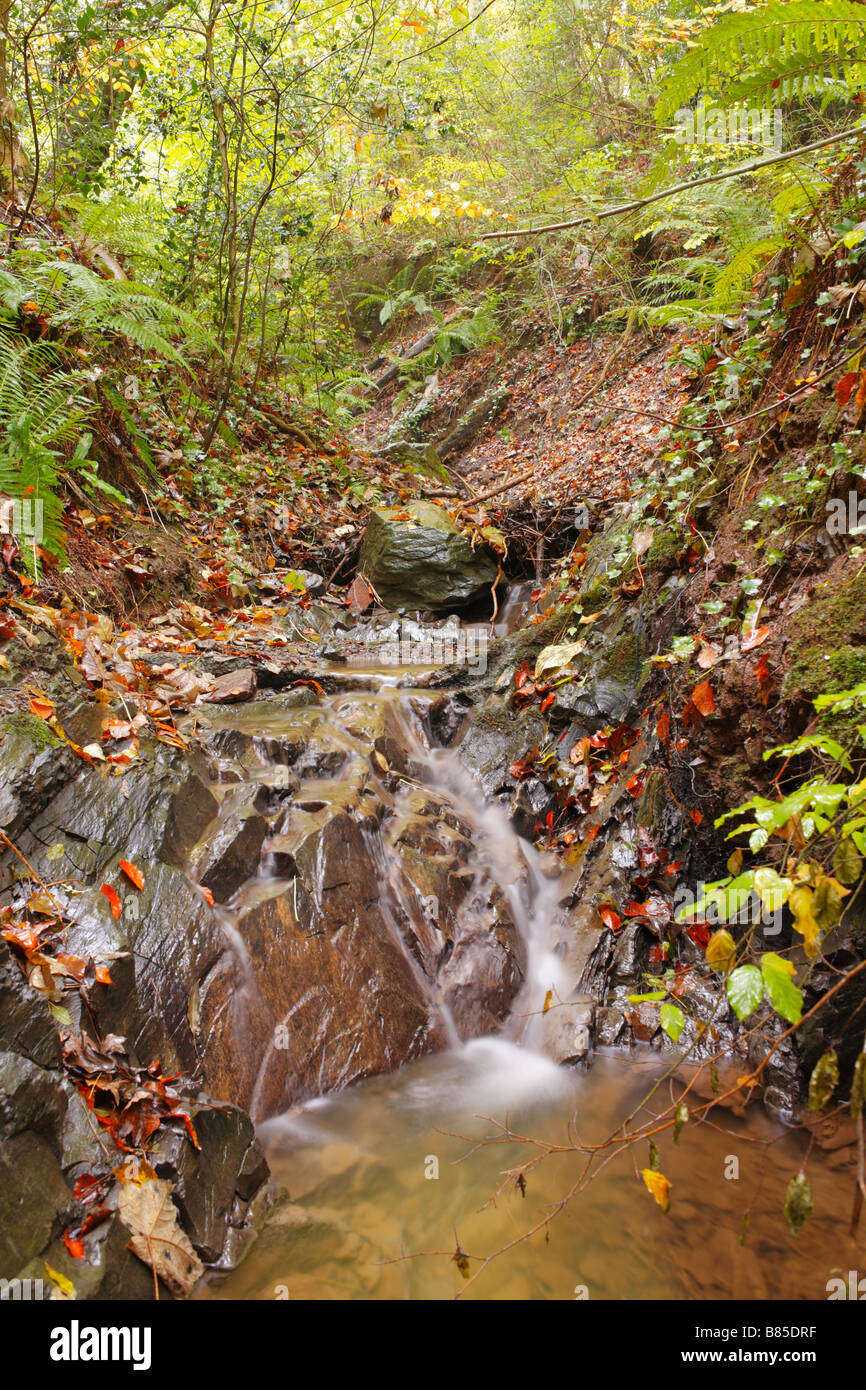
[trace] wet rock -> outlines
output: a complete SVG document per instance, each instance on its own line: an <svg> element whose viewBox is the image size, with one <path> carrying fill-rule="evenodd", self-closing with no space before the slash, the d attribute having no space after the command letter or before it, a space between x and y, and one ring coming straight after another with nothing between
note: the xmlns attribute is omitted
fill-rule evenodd
<svg viewBox="0 0 866 1390"><path fill-rule="evenodd" d="M543 1017L540 1033L539 1044L542 1051L559 1063L569 1063L581 1060L589 1051L595 1017L595 1002L588 998L582 998L553 1005Z"/></svg>
<svg viewBox="0 0 866 1390"><path fill-rule="evenodd" d="M244 1219L246 1209L269 1179L269 1170L249 1117L237 1107L223 1104L218 1107L200 1105L191 1108L191 1115L201 1148L197 1151L181 1133L165 1134L153 1156L152 1165L159 1176L170 1179L174 1186L174 1198L181 1214L183 1225L201 1259L211 1265L222 1263L230 1245L232 1259L236 1262L239 1252L234 1231L246 1225L247 1238L252 1238L253 1230Z"/></svg>
<svg viewBox="0 0 866 1390"><path fill-rule="evenodd" d="M650 1042L660 1030L660 1013L658 1005L647 1002L634 1005L628 1012L626 1017L636 1040L643 1042Z"/></svg>
<svg viewBox="0 0 866 1390"><path fill-rule="evenodd" d="M614 1007L607 1006L596 1010L595 1027L595 1041L600 1046L613 1046L620 1040L625 1024L625 1018L621 1011Z"/></svg>
<svg viewBox="0 0 866 1390"><path fill-rule="evenodd" d="M473 550L469 538L462 534L444 510L430 503L410 503L402 513L389 508L371 512L362 544L359 565L369 579L385 606L392 609L445 609L465 606L489 591L497 575L497 566L491 556L481 549ZM407 510L411 516L409 521L399 519Z"/></svg>
<svg viewBox="0 0 866 1390"><path fill-rule="evenodd" d="M22 825L36 816L53 794L57 792L76 770L77 759L70 749L57 738L43 721L29 714L13 714L0 720L0 745L2 749L2 767L0 771L0 825L11 838L15 837Z"/></svg>
<svg viewBox="0 0 866 1390"><path fill-rule="evenodd" d="M0 1195L0 1277L16 1277L26 1264L48 1244L54 1225L71 1204L72 1195L63 1177L58 1158L44 1138L30 1131L23 1131L0 1143Z"/></svg>
<svg viewBox="0 0 866 1390"><path fill-rule="evenodd" d="M44 997L29 987L6 942L0 938L0 1049L21 1054L40 1067L59 1068L61 1061L61 1046L54 1021Z"/></svg>
<svg viewBox="0 0 866 1390"><path fill-rule="evenodd" d="M269 827L268 819L262 814L270 802L266 787L251 784L239 788L237 793L231 794L221 813L216 831L208 837L201 857L194 860L193 867L200 884L210 890L216 900L223 903L229 900L245 882L256 874Z"/></svg>
<svg viewBox="0 0 866 1390"><path fill-rule="evenodd" d="M257 689L258 684L256 672L249 668L242 668L217 677L211 690L202 697L203 702L215 704L232 704L252 699Z"/></svg>
<svg viewBox="0 0 866 1390"><path fill-rule="evenodd" d="M502 702L494 699L469 715L459 747L459 757L462 764L472 772L486 796L491 799L504 792L514 794L519 784L509 771L510 767L546 741L547 731L543 718L536 708L530 707L516 715Z"/></svg>

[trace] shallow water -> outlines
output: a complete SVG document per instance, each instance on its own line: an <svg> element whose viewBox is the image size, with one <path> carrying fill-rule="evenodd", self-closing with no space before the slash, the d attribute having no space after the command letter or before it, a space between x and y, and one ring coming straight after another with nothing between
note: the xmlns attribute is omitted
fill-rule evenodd
<svg viewBox="0 0 866 1390"><path fill-rule="evenodd" d="M656 1206L638 1174L648 1161L646 1141L612 1160L546 1225L478 1271L482 1260L542 1223L577 1180L587 1160L575 1152L552 1155L527 1175L525 1196L504 1173L538 1151L506 1140L495 1122L527 1137L559 1145L602 1142L648 1090L661 1068L657 1055L598 1056L589 1069L567 1070L503 1040L481 1039L455 1052L422 1059L389 1078L376 1078L340 1095L307 1104L262 1128L274 1175L291 1195L239 1269L207 1295L235 1299L551 1299L826 1299L828 1279L866 1266L866 1239L847 1233L854 1188L850 1149L826 1152L814 1146L807 1167L815 1213L796 1239L788 1233L782 1212L785 1189L809 1148L806 1136L785 1131L754 1105L742 1120L717 1107L710 1123L688 1123L675 1145L669 1131L658 1139L660 1167L673 1184L668 1215ZM452 1257L458 1239L476 1277L467 1285ZM658 1093L653 1111L664 1109L670 1092Z"/></svg>
<svg viewBox="0 0 866 1390"><path fill-rule="evenodd" d="M783 1129L754 1103L741 1118L718 1106L704 1122L689 1121L676 1144L669 1129L658 1136L659 1166L672 1184L670 1212L657 1207L639 1175L651 1162L646 1140L629 1148L612 1144L595 1160L592 1181L582 1181L588 1158L574 1146L606 1143L647 1095L667 1064L651 1049L595 1055L589 1067L562 1068L535 1051L544 999L567 1000L573 991L559 906L570 883L517 835L502 807L487 805L455 753L429 746L418 715L430 695L407 687L385 682L375 691L341 691L313 709L230 711L223 722L285 740L295 728L329 722L334 742L351 755L367 752L377 706L392 703L416 772L392 798L395 816L415 785L449 805L472 834L472 856L461 871L501 889L527 954L523 988L500 1035L462 1043L444 1005L440 1006L451 1048L335 1095L312 1100L259 1127L275 1179L288 1193L236 1272L205 1287L199 1297L225 1299L593 1299L825 1299L828 1280L866 1267L866 1220L856 1240L848 1231L854 1192L853 1150L811 1147L808 1133ZM815 1211L798 1238L789 1234L782 1211L787 1184L806 1158ZM261 872L238 897L285 890L263 862ZM667 1109L675 1095L666 1081L641 1115L643 1121ZM507 1171L543 1155L521 1190ZM380 850L384 902L393 854L383 840ZM320 779L305 786L327 801L336 788ZM457 1244L468 1257L468 1281L453 1258ZM505 1136L504 1126L529 1142L519 1143Z"/></svg>

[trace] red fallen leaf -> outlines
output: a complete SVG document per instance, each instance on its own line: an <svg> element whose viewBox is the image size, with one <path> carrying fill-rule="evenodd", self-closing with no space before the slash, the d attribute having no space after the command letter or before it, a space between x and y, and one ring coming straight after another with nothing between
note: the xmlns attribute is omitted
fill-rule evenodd
<svg viewBox="0 0 866 1390"><path fill-rule="evenodd" d="M704 922L690 924L686 929L687 935L697 944L705 948L711 938L712 930L709 925Z"/></svg>
<svg viewBox="0 0 866 1390"><path fill-rule="evenodd" d="M144 877L140 870L128 860L120 859L118 866L123 873L133 884L139 891L143 890L144 884Z"/></svg>
<svg viewBox="0 0 866 1390"><path fill-rule="evenodd" d="M545 823L548 829L551 830L553 829L554 817L554 813L551 809L547 814L545 819Z"/></svg>
<svg viewBox="0 0 866 1390"><path fill-rule="evenodd" d="M555 694L551 691L541 703L540 710L542 713L555 702Z"/></svg>
<svg viewBox="0 0 866 1390"><path fill-rule="evenodd" d="M599 912L605 925L609 927L611 931L616 932L621 928L622 921L618 913L610 907L606 905L599 908Z"/></svg>
<svg viewBox="0 0 866 1390"><path fill-rule="evenodd" d="M634 775L626 784L626 789L633 797L637 797L642 793L647 775L645 770Z"/></svg>
<svg viewBox="0 0 866 1390"><path fill-rule="evenodd" d="M858 381L859 374L856 370L845 374L838 380L835 390L836 398L839 405L844 407L849 401L854 384Z"/></svg>
<svg viewBox="0 0 866 1390"><path fill-rule="evenodd" d="M689 814L695 825L700 826L703 820L703 814L698 810L692 810Z"/></svg>
<svg viewBox="0 0 866 1390"><path fill-rule="evenodd" d="M595 825L589 829L586 838L591 844L597 836L601 826Z"/></svg>
<svg viewBox="0 0 866 1390"><path fill-rule="evenodd" d="M83 1243L78 1239L71 1239L68 1229L62 1236L63 1242L72 1257L80 1260L84 1258L85 1250Z"/></svg>
<svg viewBox="0 0 866 1390"><path fill-rule="evenodd" d="M89 1173L81 1174L76 1180L73 1189L73 1194L77 1202L83 1205L87 1205L94 1200L105 1179Z"/></svg>
<svg viewBox="0 0 866 1390"><path fill-rule="evenodd" d="M104 966L98 966L95 970L95 978L97 983L104 985L112 985L112 980L108 968Z"/></svg>
<svg viewBox="0 0 866 1390"><path fill-rule="evenodd" d="M759 699L762 705L767 706L770 691L773 681L767 661L766 656L762 655L756 664L754 672L759 686Z"/></svg>
<svg viewBox="0 0 866 1390"><path fill-rule="evenodd" d="M707 716L713 713L716 707L712 689L709 681L704 681L694 688L691 698L691 702L702 716Z"/></svg>
<svg viewBox="0 0 866 1390"><path fill-rule="evenodd" d="M656 725L656 733L659 739L665 744L669 739L671 723L669 710L665 710L660 717Z"/></svg>
<svg viewBox="0 0 866 1390"><path fill-rule="evenodd" d="M766 639L770 632L770 627L765 625L752 632L741 644L741 651L749 651L761 645Z"/></svg>
<svg viewBox="0 0 866 1390"><path fill-rule="evenodd" d="M665 951L662 943L649 948L648 958L650 963L662 963L665 958Z"/></svg>
<svg viewBox="0 0 866 1390"><path fill-rule="evenodd" d="M206 901L210 907L214 907L214 897L212 891L206 887L202 887L201 890Z"/></svg>
<svg viewBox="0 0 866 1390"><path fill-rule="evenodd" d="M521 667L515 674L515 687L520 690L527 680L529 675L528 667L526 661L524 661Z"/></svg>
<svg viewBox="0 0 866 1390"><path fill-rule="evenodd" d="M624 912L625 917L642 917L646 916L646 910L644 904L634 901L626 905Z"/></svg>
<svg viewBox="0 0 866 1390"><path fill-rule="evenodd" d="M122 904L114 888L108 884L103 884L100 891L108 899L110 906L112 915L115 920L119 920L122 913Z"/></svg>

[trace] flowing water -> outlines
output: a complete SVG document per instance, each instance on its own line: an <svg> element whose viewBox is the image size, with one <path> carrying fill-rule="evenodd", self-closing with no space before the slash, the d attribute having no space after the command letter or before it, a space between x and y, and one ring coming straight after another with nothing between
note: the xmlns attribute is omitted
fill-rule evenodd
<svg viewBox="0 0 866 1390"><path fill-rule="evenodd" d="M811 1149L808 1167L815 1214L795 1240L781 1216L786 1185L807 1154L808 1136L786 1130L753 1105L740 1117L718 1106L704 1123L689 1122L675 1145L668 1130L659 1140L661 1168L672 1183L671 1211L664 1216L640 1180L648 1147L603 1150L586 1182L587 1157L574 1147L604 1143L651 1090L665 1066L654 1050L596 1052L589 1065L560 1068L536 1049L544 996L567 999L574 986L565 966L559 904L570 887L513 829L502 809L484 805L475 783L453 752L429 747L418 714L429 693L400 688L389 678L376 691L327 697L323 715L342 731L351 712L355 733L341 735L352 752L366 702L393 700L399 705L403 735L425 788L472 829L473 857L461 870L475 883L494 882L504 894L525 949L525 981L506 1024L494 1035L463 1041L445 1003L439 1003L446 1049L334 1095L311 1099L258 1126L276 1181L289 1192L238 1270L200 1295L228 1299L575 1299L825 1298L828 1279L866 1266L865 1237L848 1234L853 1188L851 1148ZM244 894L280 891L267 862ZM665 1110L675 1093L665 1082L644 1114ZM383 886L395 891L385 842L378 847ZM419 779L409 778L394 800L394 816ZM536 1159L519 1187L507 1170ZM281 716L276 710L268 734L279 735ZM453 1259L458 1244L469 1263Z"/></svg>

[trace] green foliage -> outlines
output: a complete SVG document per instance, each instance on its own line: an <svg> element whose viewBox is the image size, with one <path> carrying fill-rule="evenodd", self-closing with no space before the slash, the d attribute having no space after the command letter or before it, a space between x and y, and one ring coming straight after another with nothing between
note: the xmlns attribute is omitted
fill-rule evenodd
<svg viewBox="0 0 866 1390"><path fill-rule="evenodd" d="M863 59L864 17L862 6L849 0L822 0L819 6L809 0L773 0L770 4L746 12L727 13L695 40L669 77L663 82L656 109L657 122L665 124L700 91L723 92L726 103L735 103L759 94L775 100L804 96L831 77L842 83L850 94L858 93L866 79L866 63Z"/></svg>

